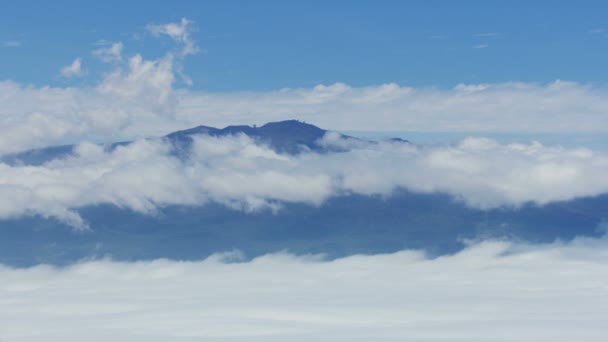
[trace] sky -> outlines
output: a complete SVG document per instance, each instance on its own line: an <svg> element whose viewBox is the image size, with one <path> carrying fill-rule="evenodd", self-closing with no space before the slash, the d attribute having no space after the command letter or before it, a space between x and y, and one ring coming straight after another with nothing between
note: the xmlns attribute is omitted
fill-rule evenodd
<svg viewBox="0 0 608 342"><path fill-rule="evenodd" d="M607 71L604 65L608 50L608 26L605 13L608 5L601 1L556 2L552 1L385 1L379 4L367 1L332 2L322 1L289 2L279 1L180 1L167 6L165 2L127 3L119 1L88 2L74 1L20 1L3 7L0 13L0 66L0 78L24 84L60 86L90 85L98 80L106 69L91 52L99 41L123 42L125 54L140 53L151 60L163 55L170 40L155 40L144 27L152 23L178 22L184 16L194 23L192 38L198 42L201 52L184 60L184 69L193 81L191 89L211 91L267 91L285 88L309 88L319 84L345 83L355 87L392 83L408 86L450 88L458 84L500 83L513 81L546 83L562 80L606 86ZM70 80L61 77L59 69L78 57L89 72L86 77Z"/></svg>

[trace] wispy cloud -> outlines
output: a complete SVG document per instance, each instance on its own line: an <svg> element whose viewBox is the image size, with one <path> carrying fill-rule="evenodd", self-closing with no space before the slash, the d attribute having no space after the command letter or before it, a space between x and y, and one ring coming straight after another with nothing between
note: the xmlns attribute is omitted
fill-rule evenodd
<svg viewBox="0 0 608 342"><path fill-rule="evenodd" d="M61 75L66 78L77 77L83 76L86 70L82 69L81 59L80 58L76 58L71 64L64 66L61 70Z"/></svg>
<svg viewBox="0 0 608 342"><path fill-rule="evenodd" d="M183 17L179 23L159 24L161 25L151 24L146 26L147 30L154 35L165 35L182 45L179 55L184 56L197 53L201 51L196 45L194 41L190 36L191 30L192 30L191 25L193 22Z"/></svg>
<svg viewBox="0 0 608 342"><path fill-rule="evenodd" d="M14 48L22 46L22 42L13 40L7 40L9 41L4 41L0 42L0 46L7 48Z"/></svg>
<svg viewBox="0 0 608 342"><path fill-rule="evenodd" d="M93 51L93 55L97 56L104 62L109 63L107 62L122 61L122 51L124 46L122 42L111 42L99 41L98 44L103 46Z"/></svg>
<svg viewBox="0 0 608 342"><path fill-rule="evenodd" d="M489 45L487 44L476 44L478 45L474 45L473 48L476 49L484 49L489 47Z"/></svg>
<svg viewBox="0 0 608 342"><path fill-rule="evenodd" d="M480 32L482 33L477 33L473 34L474 37L485 38L491 38L498 37L500 34L496 32Z"/></svg>

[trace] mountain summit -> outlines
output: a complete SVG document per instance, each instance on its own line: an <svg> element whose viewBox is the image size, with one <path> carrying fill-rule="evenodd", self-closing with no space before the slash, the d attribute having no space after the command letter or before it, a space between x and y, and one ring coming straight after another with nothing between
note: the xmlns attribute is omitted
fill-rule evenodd
<svg viewBox="0 0 608 342"><path fill-rule="evenodd" d="M224 136L240 134L244 134L270 146L276 151L280 153L284 153L295 154L307 149L314 151L321 151L322 149L316 142L323 137L327 131L316 126L296 120L285 120L287 121L271 122L259 127L242 125L234 126L228 126L222 129L206 126L200 126L185 130L173 132L166 136L172 143L181 145L191 143L191 136L199 134L207 134L211 136Z"/></svg>
<svg viewBox="0 0 608 342"><path fill-rule="evenodd" d="M203 125L170 133L161 138L167 140L172 146L174 154L181 157L188 156L192 142L192 136L200 134L218 137L245 134L259 143L266 144L279 153L296 154L307 151L323 153L345 151L338 146L328 146L318 143L328 131L311 124L295 120L287 120L276 122L271 122L261 126L234 125L221 128L217 128ZM41 165L51 160L64 157L72 153L75 145L63 145L30 150L18 153L0 156L0 162L6 163L10 165ZM110 151L118 146L131 143L127 141L104 144ZM342 139L361 141L361 139L337 133ZM409 142L407 140L393 139L389 141Z"/></svg>

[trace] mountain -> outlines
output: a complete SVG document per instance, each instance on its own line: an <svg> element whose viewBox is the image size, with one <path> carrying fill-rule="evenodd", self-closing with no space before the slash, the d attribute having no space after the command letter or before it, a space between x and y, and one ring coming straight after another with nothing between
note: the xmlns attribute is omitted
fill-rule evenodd
<svg viewBox="0 0 608 342"><path fill-rule="evenodd" d="M279 153L296 154L307 151L322 153L344 151L343 148L326 146L319 144L319 140L329 131L314 125L295 120L284 120L286 121L273 122L260 126L235 125L222 128L217 128L203 125L170 133L159 139L165 139L172 145L174 154L181 156L187 155L192 143L192 136L201 134L219 137L234 135L245 134L260 143L266 144ZM51 160L64 157L71 154L75 145L62 145L30 150L23 152L1 156L0 161L10 165L40 165ZM106 145L109 150L131 142L112 142ZM342 139L349 139L361 141L361 139L341 134ZM406 140L397 138L389 140L395 142L410 143Z"/></svg>
<svg viewBox="0 0 608 342"><path fill-rule="evenodd" d="M182 147L184 147L190 143L192 135L203 134L219 137L233 135L244 134L261 143L267 144L278 153L296 154L304 151L325 152L329 152L327 148L317 143L328 131L313 125L295 120L285 120L287 121L271 122L259 127L242 125L232 126L228 126L222 129L206 126L200 126L185 130L174 132L164 136L173 144ZM358 139L350 136L340 135L346 139Z"/></svg>
<svg viewBox="0 0 608 342"><path fill-rule="evenodd" d="M232 209L220 204L211 203L201 206L170 206L162 208L154 215L148 215L107 204L82 208L77 211L92 226L90 231L77 233L57 220L36 216L0 220L0 264L24 267L41 263L64 265L85 259L107 257L123 261L148 260L163 258L178 260L199 260L212 254L235 250L242 251L247 258L283 251L299 254L325 254L329 259L357 254L391 253L405 249L422 249L432 257L457 252L465 246L464 241L478 239L503 239L534 243L545 243L557 240L568 241L578 236L599 237L604 233L597 228L605 220L608 196L601 196L551 204L544 206L526 205L521 208L500 208L486 211L470 208L446 195L413 193L402 190L387 198L359 195L349 195L332 198L320 207L297 203L286 203L279 212L265 211L248 213Z"/></svg>

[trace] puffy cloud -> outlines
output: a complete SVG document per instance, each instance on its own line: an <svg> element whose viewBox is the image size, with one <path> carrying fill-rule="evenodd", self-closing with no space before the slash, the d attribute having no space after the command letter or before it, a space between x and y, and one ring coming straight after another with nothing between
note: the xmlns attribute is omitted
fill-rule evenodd
<svg viewBox="0 0 608 342"><path fill-rule="evenodd" d="M136 55L129 59L128 70L126 73L120 70L111 73L97 86L97 90L102 94L106 94L113 95L122 99L135 99L135 103L130 106L126 103L127 108L145 103L151 103L158 106L148 107L152 110L163 112L165 107L170 101L170 97L172 93L172 84L174 80L172 57L169 55L159 60L150 61L143 59L141 55Z"/></svg>
<svg viewBox="0 0 608 342"><path fill-rule="evenodd" d="M109 43L101 42L105 45L110 45L108 46L103 46L93 51L93 54L98 57L104 62L108 63L109 62L118 61L122 60L122 56L123 44L122 42Z"/></svg>
<svg viewBox="0 0 608 342"><path fill-rule="evenodd" d="M0 82L0 153L8 153L27 149L90 139L114 140L143 135L158 135L164 133L166 129L176 128L175 115L176 100L172 86L174 79L173 61L170 55L158 60L145 60L139 54L129 59L126 69L119 68L108 74L93 88L61 88L22 86L10 81Z"/></svg>
<svg viewBox="0 0 608 342"><path fill-rule="evenodd" d="M240 262L238 253L216 255L199 262L156 261L124 263L107 260L87 261L64 268L54 268L43 265L25 269L0 268L0 319L2 326L0 337L3 341L108 341L181 341L204 340L240 341L382 341L408 340L423 341L519 341L550 342L584 340L601 341L608 337L605 327L605 313L608 308L608 255L605 240L578 239L571 243L536 246L519 245L505 242L483 242L472 245L458 254L430 259L420 252L408 251L385 255L363 255L328 261L316 256L297 256L286 254L265 255L248 262Z"/></svg>
<svg viewBox="0 0 608 342"><path fill-rule="evenodd" d="M80 58L76 58L70 65L64 66L61 70L61 75L66 78L83 76L86 72L82 69L81 60Z"/></svg>
<svg viewBox="0 0 608 342"><path fill-rule="evenodd" d="M354 194L389 196L398 188L423 193L447 193L473 207L484 209L505 206L517 206L530 202L540 204L608 193L608 181L603 176L608 168L608 156L600 152L583 149L569 149L544 146L538 143L524 144L500 144L490 139L469 138L454 146L431 147L389 142L376 144L347 139L343 141L331 133L318 142L327 146L335 145L346 152L321 154L305 153L296 156L277 153L243 135L220 138L205 136L195 137L191 155L184 159L173 156L168 145L161 141L143 140L108 151L100 146L89 143L79 145L71 157L54 160L40 166L25 166L0 164L0 198L6 198L0 205L0 218L31 214L54 217L80 229L86 227L74 209L96 204L107 203L144 213L153 213L160 207L171 205L202 205L210 201L247 211L266 209L279 210L282 203L289 202L319 206L332 196Z"/></svg>

